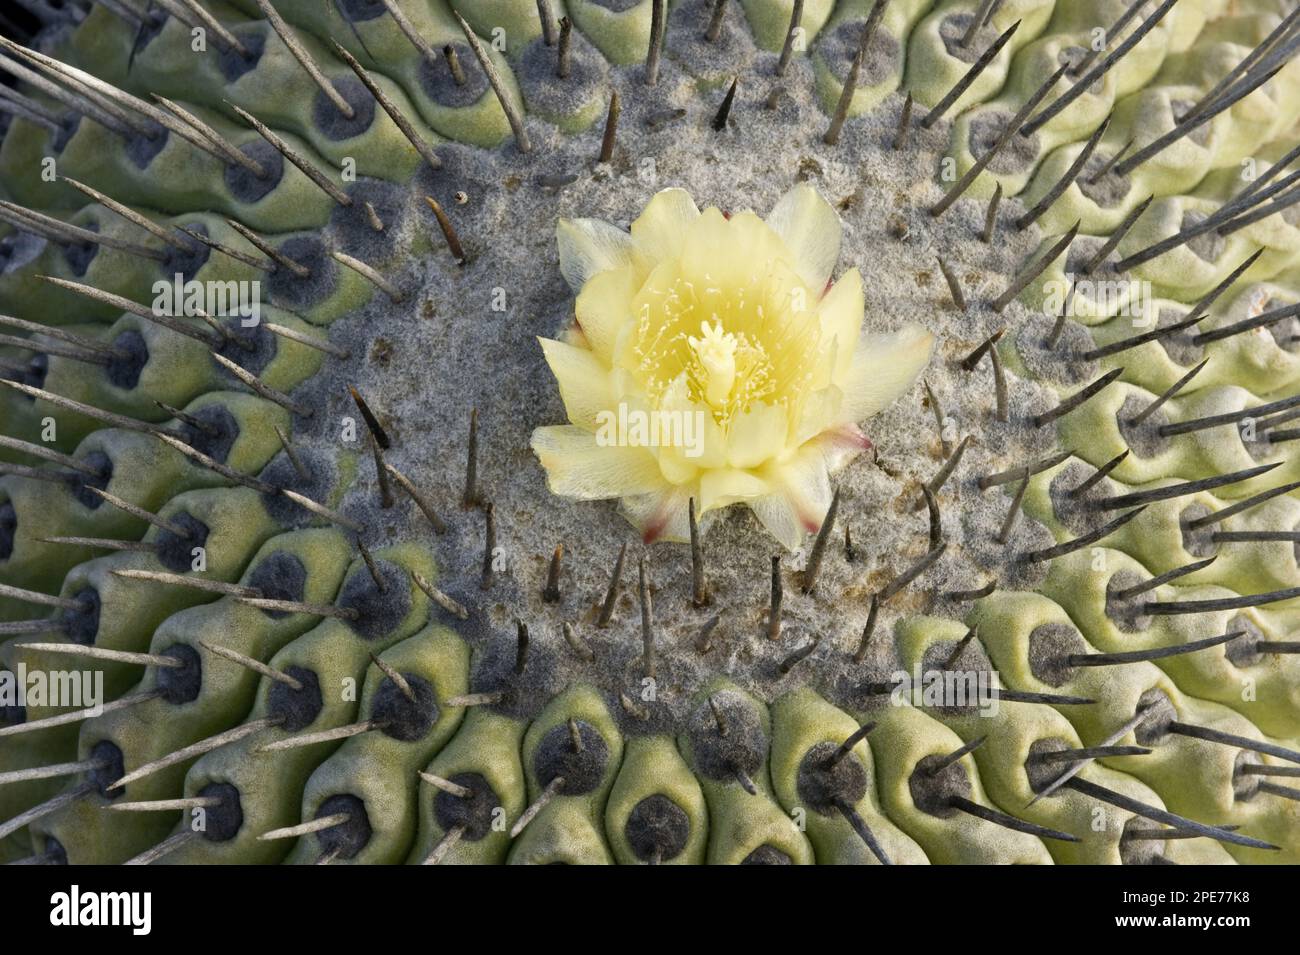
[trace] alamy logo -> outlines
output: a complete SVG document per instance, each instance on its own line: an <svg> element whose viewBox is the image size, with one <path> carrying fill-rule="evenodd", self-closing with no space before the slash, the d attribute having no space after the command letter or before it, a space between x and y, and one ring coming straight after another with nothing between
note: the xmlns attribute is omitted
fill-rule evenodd
<svg viewBox="0 0 1300 955"><path fill-rule="evenodd" d="M672 411L629 409L625 403L619 403L617 411L601 410L596 415L596 443L602 447L682 448L686 458L699 458L702 454L706 424L704 411Z"/></svg>
<svg viewBox="0 0 1300 955"><path fill-rule="evenodd" d="M146 891L118 892L81 892L79 886L74 883L68 892L56 892L51 897L50 924L54 926L129 926L136 936L148 935L151 930L151 893Z"/></svg>
<svg viewBox="0 0 1300 955"><path fill-rule="evenodd" d="M896 706L911 705L916 707L975 708L982 717L994 717L999 710L998 682L996 672L987 670L930 669L922 671L919 665L910 673L903 670L892 672L890 680L892 684L891 703Z"/></svg>
<svg viewBox="0 0 1300 955"><path fill-rule="evenodd" d="M210 281L186 280L182 273L175 273L172 281L160 280L154 283L152 289L154 296L152 307L154 314L173 317L183 316L238 317L242 327L254 327L260 324L260 281Z"/></svg>
<svg viewBox="0 0 1300 955"><path fill-rule="evenodd" d="M67 707L77 709L89 709L94 716L100 715L104 702L103 671L28 670L26 663L19 663L13 671L0 671L0 707Z"/></svg>
<svg viewBox="0 0 1300 955"><path fill-rule="evenodd" d="M1150 282L1137 280L1093 278L1066 272L1063 279L1046 282L1043 312L1054 319L1064 313L1072 318L1098 316L1130 318L1134 327L1145 327L1153 323L1154 296ZM1082 302L1090 303L1085 307Z"/></svg>

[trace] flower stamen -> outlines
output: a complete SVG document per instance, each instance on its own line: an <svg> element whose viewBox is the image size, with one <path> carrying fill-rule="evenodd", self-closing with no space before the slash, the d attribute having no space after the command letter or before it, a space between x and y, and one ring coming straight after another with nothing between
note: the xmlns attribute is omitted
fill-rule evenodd
<svg viewBox="0 0 1300 955"><path fill-rule="evenodd" d="M721 323L714 315L714 324L701 323L701 338L689 337L688 342L694 352L704 373L703 389L706 402L715 409L723 409L728 402L736 379L736 354L738 343L735 336L724 331Z"/></svg>

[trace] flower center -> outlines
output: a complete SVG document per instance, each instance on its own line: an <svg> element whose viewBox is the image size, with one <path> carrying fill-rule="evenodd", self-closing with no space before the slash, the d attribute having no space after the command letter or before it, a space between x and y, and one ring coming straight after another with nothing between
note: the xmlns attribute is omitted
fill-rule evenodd
<svg viewBox="0 0 1300 955"><path fill-rule="evenodd" d="M788 328L783 293L773 294L769 288L735 285L699 284L674 276L661 284L648 284L630 350L636 373L652 401L658 403L682 387L689 400L707 405L717 423L723 427L757 401L786 401L802 380L799 353L808 349L795 341L803 332ZM775 329L777 342L768 341Z"/></svg>
<svg viewBox="0 0 1300 955"><path fill-rule="evenodd" d="M736 379L736 352L738 343L734 335L724 331L720 322L711 325L706 321L701 324L702 338L689 337L688 341L703 371L703 391L706 402L715 409L723 409L729 401Z"/></svg>

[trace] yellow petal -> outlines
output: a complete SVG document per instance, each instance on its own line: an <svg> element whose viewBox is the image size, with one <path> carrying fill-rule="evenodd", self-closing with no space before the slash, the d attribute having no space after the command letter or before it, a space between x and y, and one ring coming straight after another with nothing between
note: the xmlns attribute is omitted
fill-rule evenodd
<svg viewBox="0 0 1300 955"><path fill-rule="evenodd" d="M615 410L616 400L611 391L609 369L590 351L557 341L539 338L547 362L556 378L569 421L585 430L594 432L598 428L597 414Z"/></svg>
<svg viewBox="0 0 1300 955"><path fill-rule="evenodd" d="M770 465L759 473L771 484L778 488L778 492L748 503L751 509L769 532L789 549L798 547L805 535L818 529L830 504L832 494L826 462L816 444L808 444L786 462Z"/></svg>
<svg viewBox="0 0 1300 955"><path fill-rule="evenodd" d="M703 403L689 400L686 373L681 373L663 394L658 409L660 413L670 415L680 439L676 446L664 449L669 453L678 455L694 470L726 466L727 435L717 423L710 408Z"/></svg>
<svg viewBox="0 0 1300 955"><path fill-rule="evenodd" d="M748 409L734 419L728 436L727 459L729 465L736 468L757 468L784 450L788 432L788 423L785 410L781 407L757 401Z"/></svg>
<svg viewBox="0 0 1300 955"><path fill-rule="evenodd" d="M684 190L677 187L660 191L652 198L640 216L631 224L631 235L640 252L654 263L679 254L688 230L698 218L700 213L692 197Z"/></svg>
<svg viewBox="0 0 1300 955"><path fill-rule="evenodd" d="M575 293L580 291L589 279L601 272L631 264L634 248L631 236L611 224L595 219L562 219L557 222L556 233L561 273Z"/></svg>
<svg viewBox="0 0 1300 955"><path fill-rule="evenodd" d="M807 443L809 447L816 447L822 455L829 472L834 473L864 451L872 448L872 443L862 431L854 424L843 424L824 431Z"/></svg>
<svg viewBox="0 0 1300 955"><path fill-rule="evenodd" d="M776 468L765 469L764 476L773 483L780 482L805 530L810 532L818 529L832 498L828 469L823 454L814 443L802 447L799 452Z"/></svg>
<svg viewBox="0 0 1300 955"><path fill-rule="evenodd" d="M694 482L701 470L681 453L680 449L674 448L659 448L657 457L662 477L669 484L678 486Z"/></svg>
<svg viewBox="0 0 1300 955"><path fill-rule="evenodd" d="M702 212L685 238L680 255L680 272L703 290L712 287L728 290L752 285L756 276L766 277L769 264L775 261L793 261L793 255L780 238L762 219L747 211L736 213L728 219L718 209L711 207Z"/></svg>
<svg viewBox="0 0 1300 955"><path fill-rule="evenodd" d="M818 306L824 347L835 341L836 355L835 378L840 381L850 368L861 331L864 315L864 297L861 277L858 269L853 268L840 277Z"/></svg>
<svg viewBox="0 0 1300 955"><path fill-rule="evenodd" d="M836 212L814 188L804 182L793 187L780 199L767 218L767 223L782 239L793 255L799 275L815 294L820 295L830 278L833 269L839 257L842 234L842 225Z"/></svg>
<svg viewBox="0 0 1300 955"><path fill-rule="evenodd" d="M929 362L935 343L935 337L919 325L909 325L894 333L870 335L860 338L850 369L841 383L844 399L841 412L842 422L856 423L878 412L908 390Z"/></svg>
<svg viewBox="0 0 1300 955"><path fill-rule="evenodd" d="M656 452L662 475L669 484L680 485L694 481L699 471L698 463L687 455L688 451L702 451L702 429L698 417L691 413L691 404L688 398L686 377L684 372L671 382L663 395L656 411L658 424Z"/></svg>
<svg viewBox="0 0 1300 955"><path fill-rule="evenodd" d="M814 438L841 420L842 412L843 394L838 387L830 386L807 395L800 408L794 431L789 440L790 445L800 445Z"/></svg>
<svg viewBox="0 0 1300 955"><path fill-rule="evenodd" d="M749 502L748 506L771 536L789 550L794 551L800 544L806 534L788 498L782 493L777 492Z"/></svg>
<svg viewBox="0 0 1300 955"><path fill-rule="evenodd" d="M727 459L727 434L717 423L711 412L703 404L694 404L691 409L700 416L695 420L703 422L703 435L700 445L701 454L697 455L693 453L694 449L687 449L687 455L698 467L706 469L725 467Z"/></svg>
<svg viewBox="0 0 1300 955"><path fill-rule="evenodd" d="M648 494L625 497L620 504L625 517L641 532L644 541L648 544L660 540L675 542L685 542L689 540L689 503L692 493L686 486Z"/></svg>
<svg viewBox="0 0 1300 955"><path fill-rule="evenodd" d="M532 447L547 472L548 485L552 493L588 500L602 499L649 493L666 487L653 454L643 448L633 447L601 446L595 435L574 426L547 426L537 428L532 435Z"/></svg>
<svg viewBox="0 0 1300 955"><path fill-rule="evenodd" d="M589 280L577 297L575 305L576 318L593 351L608 362L612 358L621 332L632 324L633 316L632 301L638 290L636 271L631 265L599 272Z"/></svg>
<svg viewBox="0 0 1300 955"><path fill-rule="evenodd" d="M772 489L765 481L751 472L733 469L717 469L701 473L699 484L699 505L700 513L719 508L741 501L753 500L771 493Z"/></svg>

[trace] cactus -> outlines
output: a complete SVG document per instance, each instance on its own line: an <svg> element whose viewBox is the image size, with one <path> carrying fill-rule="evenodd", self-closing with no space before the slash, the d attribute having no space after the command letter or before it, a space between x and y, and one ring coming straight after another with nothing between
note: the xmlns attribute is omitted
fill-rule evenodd
<svg viewBox="0 0 1300 955"><path fill-rule="evenodd" d="M323 4L310 0L118 0L37 10L0 43L0 862L93 863L730 864L1247 863L1300 862L1300 469L1287 451L1299 435L1300 266L1296 259L1300 15L1281 0L385 0Z"/></svg>

